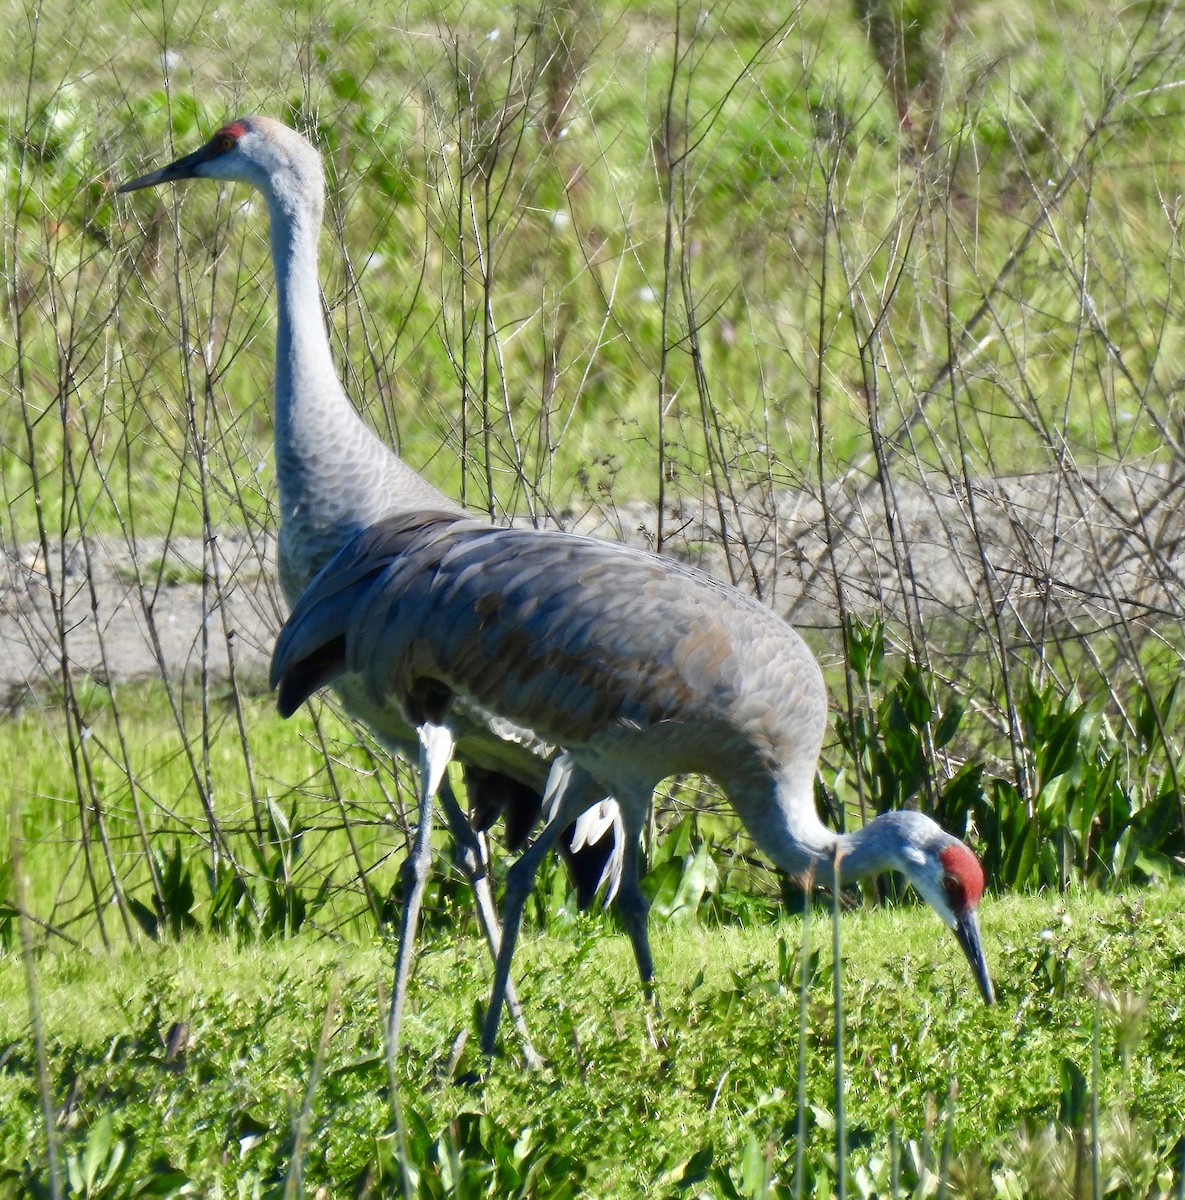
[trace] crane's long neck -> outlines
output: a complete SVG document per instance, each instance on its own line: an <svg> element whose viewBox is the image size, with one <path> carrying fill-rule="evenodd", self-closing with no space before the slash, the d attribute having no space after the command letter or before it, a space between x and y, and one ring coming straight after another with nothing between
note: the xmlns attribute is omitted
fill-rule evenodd
<svg viewBox="0 0 1185 1200"><path fill-rule="evenodd" d="M290 210L271 204L270 238L278 292L278 318L276 342L276 413L277 438L282 434L287 445L314 420L329 430L353 412L337 380L321 308L318 273L318 241L322 206L318 203Z"/></svg>
<svg viewBox="0 0 1185 1200"><path fill-rule="evenodd" d="M863 877L887 871L900 869L900 862L895 839L889 836L889 828L883 818L889 814L882 814L854 832L838 835L835 840L839 855L839 869L841 885L851 883Z"/></svg>
<svg viewBox="0 0 1185 1200"><path fill-rule="evenodd" d="M829 887L834 883L837 854L841 887L867 875L900 868L897 838L893 828L892 813L879 817L852 833L838 834L820 821L814 799L813 759L810 765L789 772L773 788L774 795L771 807L778 817L750 821L742 809L742 816L758 843L780 868L795 877Z"/></svg>
<svg viewBox="0 0 1185 1200"><path fill-rule="evenodd" d="M275 450L281 509L281 578L290 599L353 533L389 513L425 507L456 507L391 452L367 427L347 397L337 377L321 306L318 273L318 243L323 205L319 191L311 187L297 197L268 195L271 243L278 293L276 364Z"/></svg>
<svg viewBox="0 0 1185 1200"><path fill-rule="evenodd" d="M344 393L336 373L321 307L318 273L318 242L321 214L320 197L298 206L270 203L272 251L277 282L278 314L276 343L275 424L277 466L283 520L289 520L313 499L322 506L333 506L330 497L319 493L318 483L326 473L358 456L380 460L390 454L366 427ZM350 505L354 498L343 498Z"/></svg>

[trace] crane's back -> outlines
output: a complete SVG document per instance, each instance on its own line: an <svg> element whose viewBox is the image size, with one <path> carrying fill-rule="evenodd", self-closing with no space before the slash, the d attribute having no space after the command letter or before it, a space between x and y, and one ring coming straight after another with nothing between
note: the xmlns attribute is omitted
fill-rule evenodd
<svg viewBox="0 0 1185 1200"><path fill-rule="evenodd" d="M691 769L721 777L735 768L774 770L790 760L815 761L825 725L826 699L818 664L796 632L757 601L685 564L620 545L576 536L529 529L499 529L448 513L422 513L384 519L351 541L301 598L277 646L272 678L281 683L281 708L293 708L312 690L344 671L359 673L376 697L400 694L413 722L438 717L431 705L454 694L520 724L552 744L649 763L655 778Z"/></svg>

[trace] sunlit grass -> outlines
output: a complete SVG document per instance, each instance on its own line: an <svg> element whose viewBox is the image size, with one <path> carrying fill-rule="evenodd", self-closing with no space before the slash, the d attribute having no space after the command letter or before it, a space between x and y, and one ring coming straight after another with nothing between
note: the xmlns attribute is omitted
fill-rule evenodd
<svg viewBox="0 0 1185 1200"><path fill-rule="evenodd" d="M415 978L399 1080L415 1161L425 1165L437 1137L459 1136L466 1172L503 1171L515 1142L558 1194L616 1197L672 1193L693 1158L740 1179L754 1150L788 1196L795 1119L798 921L786 920L746 928L658 927L655 942L662 1012L654 1021L666 1044L650 1042L627 940L594 921L527 940L516 962L532 1030L551 1067L537 1078L520 1070L511 1039L483 1082L462 1079L479 1061L464 1049L453 1079L445 1069L458 1032L474 1029L474 1002L485 997L489 973L485 950L468 938L430 941ZM1123 1170L1145 1172L1148 1182L1122 1194L1147 1197L1172 1180L1184 1093L1180 1063L1181 889L1177 886L1138 897L1011 898L985 904L982 924L1002 1003L990 1010L980 1004L953 939L924 908L846 914L842 920L846 1004L848 1138L853 1178L867 1177L886 1195L892 1127L911 1195L919 1163L936 1173L944 1137L960 1172L1036 1169L1023 1156L1026 1137L1066 1137L1084 1115L1069 1083L1074 1068L1098 1091L1106 1175L1119 1183ZM49 955L40 961L42 1003L58 1098L73 1097L62 1127L66 1145L80 1145L97 1116L110 1111L135 1142L140 1163L159 1153L203 1186L287 1170L291 1114L304 1096L330 991L340 988L329 1053L314 1102L308 1181L345 1195L367 1166L377 1170L391 1118L381 1057L379 990L390 966L384 947L304 939L242 948L202 937L171 946L99 956ZM821 955L810 991L807 1089L810 1175L827 1190L832 1111L829 920L820 910L811 925ZM38 1141L29 1062L21 1053L0 1076L0 1158L19 1164ZM20 971L0 972L0 1048L17 1046L27 1035ZM466 1113L490 1123L483 1153L461 1136ZM166 1066L166 1040L174 1021L189 1035L183 1055ZM1100 1073L1091 1078L1095 1022L1100 1030ZM1034 1178L1024 1195L1049 1195ZM697 1194L722 1194L707 1182Z"/></svg>
<svg viewBox="0 0 1185 1200"><path fill-rule="evenodd" d="M258 870L249 847L258 847L269 857L279 852L278 835L269 824L269 808L302 834L292 865L292 885L313 894L322 881L337 878L346 890L320 917L332 927L352 924L365 904L353 887L362 871L380 900L391 890L404 843L405 779L388 755L370 756L328 708L321 713L320 737L307 710L291 723L280 720L270 694L241 694L242 718L250 732L249 752L244 749L237 715L223 686L204 712L193 684L176 686L177 717L161 684L147 684L108 689L96 686L82 693L83 737L71 750L69 724L60 703L45 697L0 724L0 789L14 801L0 822L7 832L12 814L19 816L30 908L44 920L89 944L95 939L93 896L85 884L87 867L78 850L83 817L93 838L96 819L103 819L110 856L92 867L102 893L108 894L113 872L127 893L149 903L148 849L168 855L176 844L205 846L204 852L185 851L196 894L194 914L205 922L209 896L204 874L211 862L211 820L250 874ZM81 793L96 799L81 810L76 769L83 780ZM330 784L325 749L336 772L340 793ZM200 798L209 787L210 815ZM361 863L353 859L354 846L365 856Z"/></svg>

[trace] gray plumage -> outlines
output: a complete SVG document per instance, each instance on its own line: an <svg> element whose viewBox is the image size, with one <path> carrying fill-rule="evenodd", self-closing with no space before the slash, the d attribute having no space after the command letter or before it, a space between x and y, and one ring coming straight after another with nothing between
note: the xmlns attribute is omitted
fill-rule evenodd
<svg viewBox="0 0 1185 1200"><path fill-rule="evenodd" d="M785 872L831 885L838 869L840 882L888 869L901 871L957 934L985 1001L994 999L975 918L984 878L972 851L928 818L912 811L885 814L852 834L838 835L821 823L814 802L814 774L826 724L826 694L818 665L798 633L760 603L686 565L620 545L567 534L525 529L497 529L447 511L381 520L346 544L301 596L277 642L271 674L282 712L290 712L314 690L346 674L359 680L372 702L398 699L414 724L447 725L455 705L476 706L532 730L538 738L563 748L547 785L548 825L509 874L504 914L505 930L482 1045L491 1051L522 909L539 863L557 833L603 794L617 798L624 830L618 901L645 982L652 974L644 897L639 884L639 836L655 786L671 774L695 771L718 781L758 846Z"/></svg>

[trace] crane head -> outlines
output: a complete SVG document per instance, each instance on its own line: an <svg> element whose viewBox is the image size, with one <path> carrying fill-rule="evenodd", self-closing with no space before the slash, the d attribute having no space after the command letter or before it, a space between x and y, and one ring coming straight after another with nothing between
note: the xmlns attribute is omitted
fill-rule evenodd
<svg viewBox="0 0 1185 1200"><path fill-rule="evenodd" d="M253 185L270 197L282 193L290 181L297 189L319 194L323 181L319 156L309 142L297 132L270 118L251 116L238 118L226 124L202 147L164 167L135 178L119 186L118 192L128 192L194 177L244 182Z"/></svg>
<svg viewBox="0 0 1185 1200"><path fill-rule="evenodd" d="M245 121L238 120L226 124L200 149L158 170L145 174L121 185L117 191L128 192L179 180L202 177L220 178L225 177L219 167L225 168L229 156L234 156L243 137L248 134L249 126Z"/></svg>
<svg viewBox="0 0 1185 1200"><path fill-rule="evenodd" d="M961 841L939 830L939 836L931 841L910 844L903 849L900 867L916 890L935 910L954 933L967 958L984 1001L988 1005L994 1004L994 990L988 971L978 924L977 909L985 884L982 867L973 852Z"/></svg>

